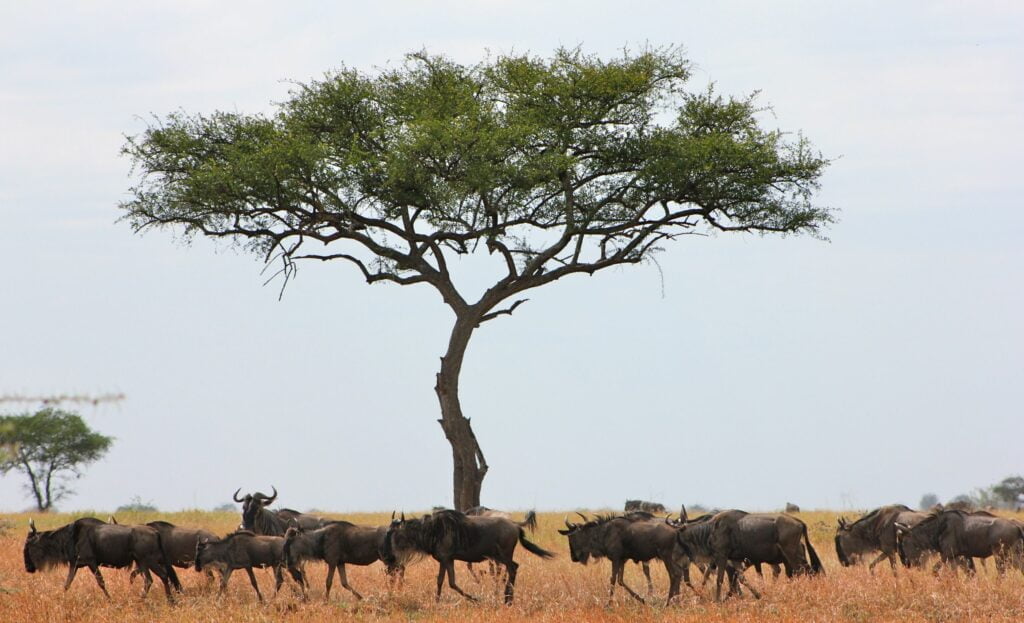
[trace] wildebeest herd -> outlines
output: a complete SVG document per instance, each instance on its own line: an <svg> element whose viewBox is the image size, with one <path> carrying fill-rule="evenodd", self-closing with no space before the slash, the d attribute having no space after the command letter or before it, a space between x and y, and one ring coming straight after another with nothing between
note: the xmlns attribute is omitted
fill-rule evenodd
<svg viewBox="0 0 1024 623"><path fill-rule="evenodd" d="M517 522L507 513L478 506L465 512L440 508L418 518L394 517L388 526L362 526L341 520L329 520L287 509L269 509L278 496L275 488L271 496L258 492L233 499L242 504L242 520L238 530L221 538L211 532L156 521L143 525L120 525L114 519L81 518L54 530L38 531L33 521L24 546L25 569L30 573L56 566L68 566L64 589L68 590L79 568L87 567L108 597L100 567L132 568L131 577L144 577L143 595L149 591L154 573L161 581L169 602L182 587L175 568L221 575L220 592L225 590L233 570L245 570L260 602L263 598L253 568L271 568L278 591L287 573L304 599L308 593L305 565L319 560L327 564L325 595L328 599L336 571L342 586L360 600L363 596L347 582L346 565L369 565L381 560L389 579L389 589L403 580L405 566L426 555L438 562L436 597L440 598L446 577L451 589L468 599L477 600L455 583L455 563L491 563L492 573L504 582L504 603L512 603L519 564L513 559L517 544L542 559L555 556L526 538L538 528L534 512ZM630 500L623 514L583 515L577 524L566 518L559 533L567 537L571 561L585 564L591 559L607 558L611 564L610 602L618 585L641 603L645 599L624 582L626 562L642 564L649 596L653 591L648 563L660 560L670 578L666 604L674 601L683 582L696 592L690 578L691 564L701 570L704 582L716 574L715 600L720 600L722 583L728 578L728 595L741 594L744 585L756 599L761 593L743 577L747 568L769 565L777 578L784 568L787 577L825 573L804 522L788 513L750 513L733 509L688 518L685 507L676 519L659 504ZM897 556L904 567L923 566L930 553L938 556L935 566L944 565L974 573L976 559L994 558L999 574L1012 567L1024 572L1024 523L986 513L937 508L929 512L916 512L900 504L878 508L853 521L839 518L834 545L840 563L846 567L871 557L870 568L887 558L895 574Z"/></svg>

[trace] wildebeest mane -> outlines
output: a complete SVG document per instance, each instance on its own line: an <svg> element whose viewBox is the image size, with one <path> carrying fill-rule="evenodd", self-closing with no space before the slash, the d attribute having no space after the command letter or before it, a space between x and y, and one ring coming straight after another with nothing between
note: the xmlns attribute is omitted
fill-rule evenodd
<svg viewBox="0 0 1024 623"><path fill-rule="evenodd" d="M33 544L38 560L29 558L29 545L27 541L24 551L26 570L33 569L43 570L62 565L68 565L76 556L74 545L74 528L79 522L88 523L103 524L101 520L95 518L88 517L81 518L54 530L38 532L33 529L33 534L36 535Z"/></svg>

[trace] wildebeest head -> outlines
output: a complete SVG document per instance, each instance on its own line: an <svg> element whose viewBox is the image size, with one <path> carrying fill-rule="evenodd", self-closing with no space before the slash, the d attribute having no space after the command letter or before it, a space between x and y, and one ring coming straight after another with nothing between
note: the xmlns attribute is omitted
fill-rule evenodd
<svg viewBox="0 0 1024 623"><path fill-rule="evenodd" d="M431 516L427 514L418 519L406 519L404 512L397 519L392 512L392 520L383 539L380 550L380 557L385 564L389 573L410 563L422 554L421 549L425 545L427 528L426 524Z"/></svg>
<svg viewBox="0 0 1024 623"><path fill-rule="evenodd" d="M844 516L837 519L837 527L834 539L837 556L842 566L850 566L857 563L864 552L874 549L874 544L866 538L861 531L854 529L854 523L850 523Z"/></svg>
<svg viewBox="0 0 1024 623"><path fill-rule="evenodd" d="M571 561L587 565L591 556L597 558L601 557L601 553L597 546L600 538L599 520L589 520L584 514L576 512L585 522L580 524L569 522L567 516L564 520L567 529L559 529L558 532L568 538Z"/></svg>
<svg viewBox="0 0 1024 623"><path fill-rule="evenodd" d="M216 540L208 538L201 538L197 540L194 562L194 567L197 572L201 571L205 568L218 567L224 568L223 556L228 547L228 538L220 539Z"/></svg>
<svg viewBox="0 0 1024 623"><path fill-rule="evenodd" d="M906 566L919 566L929 551L937 550L939 538L945 526L945 512L939 512L930 515L913 526L898 522L894 524L896 531L898 552L902 562Z"/></svg>
<svg viewBox="0 0 1024 623"><path fill-rule="evenodd" d="M272 484L273 495L269 496L260 492L256 492L252 494L246 494L241 500L238 495L240 487L233 496L233 500L242 504L242 520L241 529L248 530L255 530L256 518L261 510L275 501L278 495L276 488Z"/></svg>

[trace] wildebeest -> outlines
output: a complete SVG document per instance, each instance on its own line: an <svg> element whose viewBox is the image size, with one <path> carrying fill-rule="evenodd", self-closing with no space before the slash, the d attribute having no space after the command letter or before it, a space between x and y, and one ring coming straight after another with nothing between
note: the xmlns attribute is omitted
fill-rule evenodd
<svg viewBox="0 0 1024 623"><path fill-rule="evenodd" d="M248 531L237 531L221 539L213 540L202 539L197 542L195 556L195 567L198 572L210 567L218 569L222 575L220 590L221 594L225 591L232 572L237 569L245 569L259 600L264 600L252 568L273 568L275 580L275 593L279 590L284 580L282 570L285 566L284 549L285 539L281 536L257 535ZM305 587L305 578L300 568L289 568L289 573L300 587Z"/></svg>
<svg viewBox="0 0 1024 623"><path fill-rule="evenodd" d="M800 507L792 502L787 502L785 506L785 513L800 513Z"/></svg>
<svg viewBox="0 0 1024 623"><path fill-rule="evenodd" d="M333 521L327 525L316 530L303 532L294 527L289 528L285 534L284 553L286 566L290 569L298 568L305 560L322 560L328 564L325 599L329 597L336 568L342 586L359 599L363 596L348 584L345 564L369 565L381 559L381 553L388 526L359 526L346 521ZM402 568L388 566L389 575L401 574Z"/></svg>
<svg viewBox="0 0 1024 623"><path fill-rule="evenodd" d="M835 538L835 546L838 559L843 566L850 566L856 563L864 554L876 551L881 552L868 565L872 571L876 564L887 558L894 574L896 570L897 541L895 523L911 526L915 525L926 517L928 513L915 511L901 504L885 506L872 510L851 523L844 518L839 518Z"/></svg>
<svg viewBox="0 0 1024 623"><path fill-rule="evenodd" d="M276 500L278 493L272 485L273 495L269 496L260 492L245 495L241 500L238 496L240 488L233 494L233 500L243 504L241 529L260 535L277 536L283 536L289 526L294 525L303 530L312 530L323 527L328 521L318 517L289 509L270 510L265 508Z"/></svg>
<svg viewBox="0 0 1024 623"><path fill-rule="evenodd" d="M472 563L492 560L506 568L504 600L507 605L512 602L518 566L513 557L517 541L528 551L543 558L552 558L554 554L543 549L526 539L524 528L508 519L501 517L468 516L455 510L444 510L416 519L406 520L404 516L392 522L385 536L381 558L391 567L402 563L417 552L430 555L439 563L436 596L439 600L446 574L451 589L471 600L477 600L457 586L454 573L454 561L458 560Z"/></svg>
<svg viewBox="0 0 1024 623"><path fill-rule="evenodd" d="M99 567L125 568L137 564L145 580L143 595L147 594L153 582L151 572L156 574L163 584L168 601L172 603L171 585L180 590L180 583L165 553L160 535L155 529L145 526L111 525L94 518L82 518L55 530L38 532L32 520L24 548L24 559L26 570L30 573L58 565L68 565L69 569L64 586L65 592L71 586L78 568L89 567L105 596L110 597Z"/></svg>
<svg viewBox="0 0 1024 623"><path fill-rule="evenodd" d="M533 510L528 511L522 521L516 521L509 512L492 509L485 506L477 506L468 509L464 512L468 516L491 517L500 517L508 519L514 523L529 530L531 534L535 533L537 526L536 512ZM467 569L476 581L478 580L471 563L466 563ZM494 562L490 561L490 572L493 576L496 572L496 568ZM437 512L437 507L434 512Z"/></svg>
<svg viewBox="0 0 1024 623"><path fill-rule="evenodd" d="M568 538L572 562L587 564L590 558L608 558L612 567L609 595L609 604L613 598L616 585L621 586L634 598L644 603L643 598L629 587L624 580L624 568L627 561L643 563L655 559L661 560L669 574L669 589L667 601L671 601L678 591L681 569L674 559L676 529L664 520L655 518L650 513L634 512L623 516L605 515L590 519L580 513L585 523L577 524L565 520L566 528L557 531Z"/></svg>
<svg viewBox="0 0 1024 623"><path fill-rule="evenodd" d="M789 578L796 573L818 574L824 572L821 562L809 539L806 524L797 518L785 514L771 513L749 513L739 510L726 510L718 513L702 525L707 527L699 530L694 527L684 525L678 529L676 541L688 557L693 558L703 555L710 555L717 569L716 600L720 600L721 584L728 569L733 567L742 569L742 565L759 563L782 564Z"/></svg>
<svg viewBox="0 0 1024 623"><path fill-rule="evenodd" d="M218 538L214 533L206 530L181 527L165 521L159 520L149 522L145 525L153 528L159 532L168 561L172 566L185 569L194 567L197 545L200 540L214 540ZM130 577L130 581L134 580L135 576L141 573L141 569L135 568ZM213 579L212 570L206 569L209 578Z"/></svg>
<svg viewBox="0 0 1024 623"><path fill-rule="evenodd" d="M624 507L624 512L640 511L655 514L665 513L666 509L664 505L659 503L640 500L626 500Z"/></svg>
<svg viewBox="0 0 1024 623"><path fill-rule="evenodd" d="M982 512L969 513L961 510L951 510L947 509L931 514L913 526L896 523L899 551L906 564L916 566L922 564L924 553L934 551L940 555L941 563L955 567L962 566L973 572L973 558L985 558L995 555L997 571L1002 575L1008 565L1024 571L1024 529L1014 521Z"/></svg>

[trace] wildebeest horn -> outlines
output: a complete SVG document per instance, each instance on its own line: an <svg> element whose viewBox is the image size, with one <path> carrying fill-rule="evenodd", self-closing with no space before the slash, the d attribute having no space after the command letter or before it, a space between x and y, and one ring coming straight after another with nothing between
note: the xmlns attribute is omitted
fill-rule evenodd
<svg viewBox="0 0 1024 623"><path fill-rule="evenodd" d="M404 511L401 513L400 520L401 522L405 522L406 521Z"/></svg>
<svg viewBox="0 0 1024 623"><path fill-rule="evenodd" d="M115 516L114 515L110 515L108 519L108 524L117 525L118 525L118 523Z"/></svg>
<svg viewBox="0 0 1024 623"><path fill-rule="evenodd" d="M244 501L243 499L238 499L238 495L240 491L240 487L233 495L233 500L238 503L240 503Z"/></svg>
<svg viewBox="0 0 1024 623"><path fill-rule="evenodd" d="M272 484L273 495L265 501L264 505L269 505L275 501L278 494L275 487Z"/></svg>
<svg viewBox="0 0 1024 623"><path fill-rule="evenodd" d="M571 530L575 528L575 525L568 521L567 514L564 518L564 522L566 526L567 529Z"/></svg>
<svg viewBox="0 0 1024 623"><path fill-rule="evenodd" d="M29 524L32 534L37 533L36 525L35 524L34 519L30 518L29 520Z"/></svg>
<svg viewBox="0 0 1024 623"><path fill-rule="evenodd" d="M393 511L391 517L391 518L392 523L395 519L396 511Z"/></svg>
<svg viewBox="0 0 1024 623"><path fill-rule="evenodd" d="M684 503L681 507L680 517L680 521L684 523L688 520L688 516L685 507Z"/></svg>
<svg viewBox="0 0 1024 623"><path fill-rule="evenodd" d="M576 511L576 515L577 514L582 518L584 522L589 522L589 519L582 513L578 511Z"/></svg>

